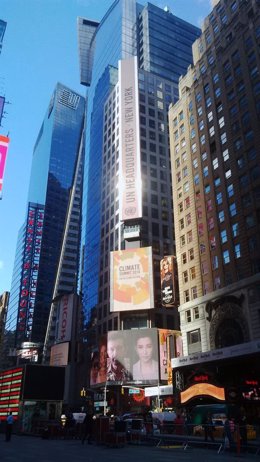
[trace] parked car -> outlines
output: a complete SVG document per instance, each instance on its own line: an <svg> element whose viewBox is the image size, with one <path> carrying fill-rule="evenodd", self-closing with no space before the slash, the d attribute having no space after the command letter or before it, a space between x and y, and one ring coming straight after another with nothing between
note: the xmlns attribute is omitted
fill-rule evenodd
<svg viewBox="0 0 260 462"><path fill-rule="evenodd" d="M131 418L129 419L125 419L124 421L126 424L126 435L130 437L133 435L140 436L138 437L146 436L147 432L146 427L144 421L144 419L140 418Z"/></svg>
<svg viewBox="0 0 260 462"><path fill-rule="evenodd" d="M160 433L173 433L174 429L174 422L176 418L176 414L174 410L173 412L152 412L152 415L153 421L157 426L158 429Z"/></svg>
<svg viewBox="0 0 260 462"><path fill-rule="evenodd" d="M191 417L191 423L193 427L193 434L202 436L204 434L203 423L208 413L210 413L214 427L214 432L215 436L222 436L224 427L224 423L227 417L231 416L236 417L238 412L238 408L234 405L224 404L226 403L221 404L215 403L217 404L198 405L193 408L190 415Z"/></svg>

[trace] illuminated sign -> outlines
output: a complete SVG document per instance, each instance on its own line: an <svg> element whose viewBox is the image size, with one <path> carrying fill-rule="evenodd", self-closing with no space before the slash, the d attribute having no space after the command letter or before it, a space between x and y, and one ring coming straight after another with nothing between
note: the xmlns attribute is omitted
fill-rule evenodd
<svg viewBox="0 0 260 462"><path fill-rule="evenodd" d="M4 372L0 372L0 420L5 421L7 415L11 410L15 420L18 418L20 396L21 386L22 388L23 368L15 368Z"/></svg>
<svg viewBox="0 0 260 462"><path fill-rule="evenodd" d="M225 399L225 393L224 388L215 386L211 384L207 383L198 383L194 385L193 385L186 390L181 392L180 395L181 400L181 404L185 403L191 399L195 397L202 396L210 396L219 400L224 401Z"/></svg>
<svg viewBox="0 0 260 462"><path fill-rule="evenodd" d="M142 217L142 201L141 178L140 147L139 124L138 78L138 72L137 57L132 58L119 61L119 87L120 109L120 141L119 148L120 158L120 195L120 218L122 221L131 220Z"/></svg>
<svg viewBox="0 0 260 462"><path fill-rule="evenodd" d="M145 395L144 390L140 389L138 393L133 395L132 397L134 401L139 402L141 402L145 400Z"/></svg>
<svg viewBox="0 0 260 462"><path fill-rule="evenodd" d="M160 262L161 284L161 297L162 305L168 307L172 307L178 303L178 291L177 272L177 268L176 257L172 256L165 256Z"/></svg>
<svg viewBox="0 0 260 462"><path fill-rule="evenodd" d="M167 329L159 329L159 343L160 365L160 374L161 380L167 380L169 385L172 384L172 377L171 358L173 358L179 354L179 349L180 339L182 343L182 339L180 331L176 331Z"/></svg>
<svg viewBox="0 0 260 462"><path fill-rule="evenodd" d="M19 304L17 328L16 334L18 343L30 339L32 328L37 284L42 237L42 233L44 214L44 210L43 206L36 205L29 203L25 234L25 240L23 260L21 284Z"/></svg>
<svg viewBox="0 0 260 462"><path fill-rule="evenodd" d="M204 382L209 380L209 379L208 375L202 375L198 376L194 376L193 378L194 382Z"/></svg>
<svg viewBox="0 0 260 462"><path fill-rule="evenodd" d="M34 362L37 362L38 360L38 350L36 349L20 349L22 350L17 350L17 356L19 356L24 359L29 359Z"/></svg>
<svg viewBox="0 0 260 462"><path fill-rule="evenodd" d="M9 144L9 140L10 141L8 137L0 135L0 200L2 196L2 191L4 172L6 163L7 153Z"/></svg>
<svg viewBox="0 0 260 462"><path fill-rule="evenodd" d="M168 385L166 386L148 387L145 388L145 395L146 397L155 396L163 396L172 395L173 393L173 387L172 385Z"/></svg>
<svg viewBox="0 0 260 462"><path fill-rule="evenodd" d="M152 252L152 247L146 247L144 248L130 249L111 252L110 271L111 278L110 291L110 312L148 309L154 308L153 275Z"/></svg>
<svg viewBox="0 0 260 462"><path fill-rule="evenodd" d="M245 384L247 385L251 385L256 386L258 385L258 381L256 380L245 380Z"/></svg>

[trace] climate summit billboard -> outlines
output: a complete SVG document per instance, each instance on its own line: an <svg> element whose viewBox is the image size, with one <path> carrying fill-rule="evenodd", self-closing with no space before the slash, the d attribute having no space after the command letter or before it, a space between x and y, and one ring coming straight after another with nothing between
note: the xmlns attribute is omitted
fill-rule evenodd
<svg viewBox="0 0 260 462"><path fill-rule="evenodd" d="M115 251L111 252L110 267L111 280L110 283L110 312L149 309L154 308L153 270L152 257L152 247L146 247L144 248L139 248Z"/></svg>

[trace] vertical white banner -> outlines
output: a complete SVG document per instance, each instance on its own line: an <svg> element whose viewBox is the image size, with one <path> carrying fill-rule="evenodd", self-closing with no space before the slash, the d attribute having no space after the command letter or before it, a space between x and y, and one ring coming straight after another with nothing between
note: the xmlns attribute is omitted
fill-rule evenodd
<svg viewBox="0 0 260 462"><path fill-rule="evenodd" d="M63 295L60 302L59 310L58 333L57 337L57 341L60 342L70 341L71 339L72 326L73 306L73 301L74 297L72 293L68 295Z"/></svg>
<svg viewBox="0 0 260 462"><path fill-rule="evenodd" d="M120 127L120 219L123 221L141 218L142 214L142 199L141 176L140 147L139 120L139 105L138 82L138 74L137 57L119 61L119 83Z"/></svg>

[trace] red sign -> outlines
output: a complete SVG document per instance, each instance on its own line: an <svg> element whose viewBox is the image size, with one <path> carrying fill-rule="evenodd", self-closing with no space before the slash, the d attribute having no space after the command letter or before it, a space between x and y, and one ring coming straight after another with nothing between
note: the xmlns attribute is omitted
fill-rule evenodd
<svg viewBox="0 0 260 462"><path fill-rule="evenodd" d="M23 368L15 368L0 373L0 421L6 420L6 417L11 410L15 420L18 418L20 394L22 384Z"/></svg>
<svg viewBox="0 0 260 462"><path fill-rule="evenodd" d="M209 379L208 375L200 375L198 376L194 376L193 380L195 381L193 382L207 382Z"/></svg>
<svg viewBox="0 0 260 462"><path fill-rule="evenodd" d="M43 225L44 211L42 206L29 204L28 214L26 228L25 243L23 261L22 284L21 283L20 294L18 320L17 330L18 334L18 341L30 340L31 330L32 332L33 317L36 293L38 274L41 243L42 238L39 235L39 229L41 230Z"/></svg>
<svg viewBox="0 0 260 462"><path fill-rule="evenodd" d="M258 381L256 380L245 380L245 384L247 385L251 385L256 386L258 385Z"/></svg>
<svg viewBox="0 0 260 462"><path fill-rule="evenodd" d="M6 161L8 148L9 144L9 138L4 136L0 135L0 197L1 199L2 191L3 179Z"/></svg>

